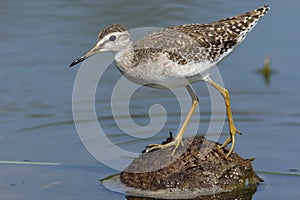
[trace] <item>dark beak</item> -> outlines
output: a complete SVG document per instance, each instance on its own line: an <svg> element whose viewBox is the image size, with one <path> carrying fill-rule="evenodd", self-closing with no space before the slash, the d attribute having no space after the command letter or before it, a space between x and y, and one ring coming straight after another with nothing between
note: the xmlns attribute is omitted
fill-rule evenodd
<svg viewBox="0 0 300 200"><path fill-rule="evenodd" d="M100 48L98 46L94 46L93 48L88 51L83 55L79 58L72 62L69 66L70 67L72 67L83 61L92 56L100 52Z"/></svg>

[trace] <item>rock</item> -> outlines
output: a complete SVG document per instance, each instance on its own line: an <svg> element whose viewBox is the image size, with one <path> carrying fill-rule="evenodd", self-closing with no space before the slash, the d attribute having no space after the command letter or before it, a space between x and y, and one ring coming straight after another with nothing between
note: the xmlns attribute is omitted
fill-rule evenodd
<svg viewBox="0 0 300 200"><path fill-rule="evenodd" d="M201 136L197 136L193 138L187 138L183 140L184 145L179 147L173 156L171 154L174 147L167 148L148 153L144 153L134 160L120 175L121 182L129 187L151 192L160 191L170 191L174 189L189 193L196 193L200 195L210 195L232 191L238 191L242 189L256 187L261 180L253 170L252 165L253 158L249 159L244 159L234 152L226 159L225 157L228 152L228 148L220 148L220 144L208 140Z"/></svg>

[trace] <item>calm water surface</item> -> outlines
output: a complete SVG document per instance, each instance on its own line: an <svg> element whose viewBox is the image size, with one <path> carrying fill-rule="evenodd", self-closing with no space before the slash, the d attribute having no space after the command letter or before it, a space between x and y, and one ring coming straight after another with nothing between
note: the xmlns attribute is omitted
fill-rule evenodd
<svg viewBox="0 0 300 200"><path fill-rule="evenodd" d="M125 199L124 195L111 192L102 187L98 180L117 172L96 160L86 151L77 134L72 118L72 93L73 85L78 68L68 68L69 63L82 54L94 44L99 30L113 23L122 23L130 28L143 27L163 27L195 22L206 23L253 9L266 3L271 6L271 10L267 16L263 18L242 45L230 56L220 64L219 68L226 86L231 91L232 107L237 127L243 132L243 136L238 136L235 151L244 157L255 157L254 167L265 181L252 199L295 199L300 198L299 186L300 182L300 133L299 78L300 70L298 61L300 41L299 36L300 30L298 25L300 4L298 0L282 1L271 0L265 1L238 1L230 0L225 3L217 0L182 1L137 1L124 0L98 1L91 0L85 1L20 1L12 0L1 3L0 12L1 35L0 63L0 161L27 161L56 163L60 165L49 165L0 164L0 191L2 199ZM96 107L100 123L110 139L121 147L138 153L146 144L161 141L169 131L176 132L180 118L178 103L169 91L140 88L133 98L130 110L137 124L145 125L149 124L148 109L152 104L157 103L164 105L168 113L167 122L161 132L152 138L142 139L130 137L118 129L112 117L110 106L111 85L121 75L112 65L106 72L97 91L96 100ZM200 98L200 107L201 111L199 133L205 134L210 117L210 101L206 86L202 82L193 85ZM268 55L272 56L272 67L277 71L271 78L271 84L266 86L261 76L253 72L262 66L263 58ZM226 124L219 142L224 141L228 128ZM191 122L197 125L197 120ZM156 115L159 119L164 116Z"/></svg>

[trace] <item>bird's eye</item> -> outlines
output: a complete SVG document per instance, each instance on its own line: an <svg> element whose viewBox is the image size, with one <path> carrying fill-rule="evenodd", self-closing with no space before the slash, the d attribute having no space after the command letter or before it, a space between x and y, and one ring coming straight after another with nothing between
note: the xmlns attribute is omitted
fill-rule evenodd
<svg viewBox="0 0 300 200"><path fill-rule="evenodd" d="M114 35L112 35L109 37L109 41L115 41L116 40L116 36Z"/></svg>

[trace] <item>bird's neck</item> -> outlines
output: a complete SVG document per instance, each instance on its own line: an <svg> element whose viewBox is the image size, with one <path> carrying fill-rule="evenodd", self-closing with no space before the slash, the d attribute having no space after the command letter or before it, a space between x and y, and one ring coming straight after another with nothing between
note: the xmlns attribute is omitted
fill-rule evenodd
<svg viewBox="0 0 300 200"><path fill-rule="evenodd" d="M115 55L115 60L116 64L119 69L123 74L125 73L129 70L135 66L134 57L134 48L132 43L131 42L128 46L120 51L118 51Z"/></svg>

